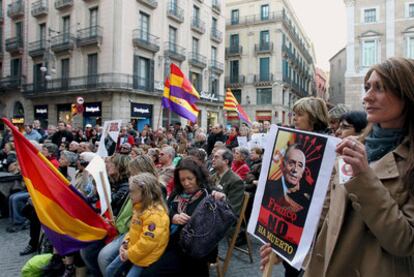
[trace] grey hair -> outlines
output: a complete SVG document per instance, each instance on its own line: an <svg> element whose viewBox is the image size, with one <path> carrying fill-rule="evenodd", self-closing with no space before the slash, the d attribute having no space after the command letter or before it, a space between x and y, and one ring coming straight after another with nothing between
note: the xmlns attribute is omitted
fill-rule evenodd
<svg viewBox="0 0 414 277"><path fill-rule="evenodd" d="M166 154L168 154L171 158L172 159L176 158L175 157L175 153L176 155L174 148L170 146L166 146L162 148L162 151Z"/></svg>
<svg viewBox="0 0 414 277"><path fill-rule="evenodd" d="M250 154L248 149L244 147L237 147L236 146L235 151L239 151L242 156L243 156L244 160L245 160L249 157L249 153Z"/></svg>

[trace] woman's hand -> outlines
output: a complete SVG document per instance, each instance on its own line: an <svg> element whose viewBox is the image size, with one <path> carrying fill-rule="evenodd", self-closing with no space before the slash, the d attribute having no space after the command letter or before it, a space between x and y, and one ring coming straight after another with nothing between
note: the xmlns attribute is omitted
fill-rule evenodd
<svg viewBox="0 0 414 277"><path fill-rule="evenodd" d="M173 224L184 225L189 221L191 217L185 213L179 213L181 214L177 214L173 216L172 221Z"/></svg>
<svg viewBox="0 0 414 277"><path fill-rule="evenodd" d="M212 194L211 194L214 198L214 199L218 201L225 200L226 196L224 193L216 191L212 191Z"/></svg>
<svg viewBox="0 0 414 277"><path fill-rule="evenodd" d="M260 254L261 258L260 265L260 270L263 271L265 267L268 263L269 262L270 254L272 253L272 249L270 243L267 243L260 248ZM282 261L276 254L276 259L274 264L277 264L281 262Z"/></svg>
<svg viewBox="0 0 414 277"><path fill-rule="evenodd" d="M365 149L365 146L354 137L348 137L344 139L337 145L336 152L343 157L344 162L352 167L353 177L361 173L366 172L369 168L367 157Z"/></svg>
<svg viewBox="0 0 414 277"><path fill-rule="evenodd" d="M120 249L120 253L119 253L121 261L124 262L126 262L128 259L128 253L127 249L126 249L121 246Z"/></svg>

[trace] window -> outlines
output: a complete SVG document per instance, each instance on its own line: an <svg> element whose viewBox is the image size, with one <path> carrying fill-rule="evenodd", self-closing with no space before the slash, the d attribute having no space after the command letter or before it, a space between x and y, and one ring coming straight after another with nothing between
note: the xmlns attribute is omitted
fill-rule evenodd
<svg viewBox="0 0 414 277"><path fill-rule="evenodd" d="M177 33L177 29L171 26L169 28L169 50L173 52L176 52L176 47Z"/></svg>
<svg viewBox="0 0 414 277"><path fill-rule="evenodd" d="M408 6L408 17L414 17L414 3L409 3Z"/></svg>
<svg viewBox="0 0 414 277"><path fill-rule="evenodd" d="M234 34L230 35L230 52L235 53L237 53L239 49L238 50L239 46L239 35L237 34Z"/></svg>
<svg viewBox="0 0 414 277"><path fill-rule="evenodd" d="M195 21L196 19L197 23L200 18L200 10L197 6L193 6L193 17Z"/></svg>
<svg viewBox="0 0 414 277"><path fill-rule="evenodd" d="M219 93L219 79L216 78L218 77L213 76L211 79L211 90L212 96L217 97Z"/></svg>
<svg viewBox="0 0 414 277"><path fill-rule="evenodd" d="M193 37L192 42L192 51L194 54L198 54L199 52L199 41L198 39Z"/></svg>
<svg viewBox="0 0 414 277"><path fill-rule="evenodd" d="M238 83L239 81L239 61L237 60L234 60L230 61L230 82L233 83Z"/></svg>
<svg viewBox="0 0 414 277"><path fill-rule="evenodd" d="M414 36L410 37L407 37L407 58L409 58L413 59L414 57Z"/></svg>
<svg viewBox="0 0 414 277"><path fill-rule="evenodd" d="M44 40L46 40L46 23L41 23L43 24L39 24L39 39L43 41Z"/></svg>
<svg viewBox="0 0 414 277"><path fill-rule="evenodd" d="M270 47L270 42L269 31L261 31L260 34L260 50L268 50Z"/></svg>
<svg viewBox="0 0 414 277"><path fill-rule="evenodd" d="M97 83L98 75L97 77L98 71L98 62L97 57L98 59L98 54L96 53L92 54L89 54L88 57L88 66L87 70L88 80L88 85L93 85Z"/></svg>
<svg viewBox="0 0 414 277"><path fill-rule="evenodd" d="M213 17L212 18L212 31L215 32L216 32L217 28L217 19Z"/></svg>
<svg viewBox="0 0 414 277"><path fill-rule="evenodd" d="M202 81L201 74L195 72L191 72L190 70L190 79L195 88L198 92L201 92L202 90Z"/></svg>
<svg viewBox="0 0 414 277"><path fill-rule="evenodd" d="M91 24L88 26L93 27L98 25L98 8L96 7L90 9L90 20L89 24Z"/></svg>
<svg viewBox="0 0 414 277"><path fill-rule="evenodd" d="M34 64L33 67L33 83L35 90L44 89L45 81L44 77L41 70L39 69L42 67L42 63L38 63L40 64Z"/></svg>
<svg viewBox="0 0 414 277"><path fill-rule="evenodd" d="M66 16L62 18L62 25L63 41L61 42L65 43L69 42L70 38L70 16Z"/></svg>
<svg viewBox="0 0 414 277"><path fill-rule="evenodd" d="M23 38L23 27L22 22L16 22L15 25L15 36L18 38Z"/></svg>
<svg viewBox="0 0 414 277"><path fill-rule="evenodd" d="M239 11L238 9L236 10L232 10L231 13L231 23L232 25L236 25L239 24Z"/></svg>
<svg viewBox="0 0 414 277"><path fill-rule="evenodd" d="M139 56L134 56L134 78L133 87L136 89L141 89L147 91L149 90L150 63L149 59L144 58Z"/></svg>
<svg viewBox="0 0 414 277"><path fill-rule="evenodd" d="M148 41L149 39L149 15L146 14L142 12L140 12L140 33L140 39L145 40L143 41Z"/></svg>
<svg viewBox="0 0 414 277"><path fill-rule="evenodd" d="M215 47L211 47L211 59L214 63L217 59L217 48Z"/></svg>
<svg viewBox="0 0 414 277"><path fill-rule="evenodd" d="M260 81L268 81L270 80L269 69L269 58L260 58Z"/></svg>
<svg viewBox="0 0 414 277"><path fill-rule="evenodd" d="M239 89L232 89L232 92L234 96L240 105L242 103L242 99L241 90Z"/></svg>
<svg viewBox="0 0 414 277"><path fill-rule="evenodd" d="M371 8L369 9L365 9L364 12L364 23L372 23L377 21L377 12L376 8Z"/></svg>
<svg viewBox="0 0 414 277"><path fill-rule="evenodd" d="M365 40L367 41L363 41L362 48L362 66L365 67L371 66L377 63L377 59L378 55L377 50L377 41L375 40Z"/></svg>
<svg viewBox="0 0 414 277"><path fill-rule="evenodd" d="M20 78L21 74L21 59L19 58L17 59L13 59L10 61L11 71L10 70L11 77L13 77Z"/></svg>
<svg viewBox="0 0 414 277"><path fill-rule="evenodd" d="M69 59L62 59L61 62L61 79L62 85L61 83L62 88L67 88L69 84L70 70L70 66Z"/></svg>
<svg viewBox="0 0 414 277"><path fill-rule="evenodd" d="M265 88L263 89L257 89L257 105L268 105L272 103L272 89L270 88Z"/></svg>
<svg viewBox="0 0 414 277"><path fill-rule="evenodd" d="M269 5L262 5L261 8L261 20L268 20L269 18Z"/></svg>

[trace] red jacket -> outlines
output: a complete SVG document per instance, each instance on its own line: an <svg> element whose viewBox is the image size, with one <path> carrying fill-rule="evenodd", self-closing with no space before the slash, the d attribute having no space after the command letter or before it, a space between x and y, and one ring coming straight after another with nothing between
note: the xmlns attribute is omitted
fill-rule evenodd
<svg viewBox="0 0 414 277"><path fill-rule="evenodd" d="M250 169L246 162L245 161L239 162L241 161L233 161L231 168L232 168L233 172L237 174L243 181L245 180L246 176L250 171Z"/></svg>

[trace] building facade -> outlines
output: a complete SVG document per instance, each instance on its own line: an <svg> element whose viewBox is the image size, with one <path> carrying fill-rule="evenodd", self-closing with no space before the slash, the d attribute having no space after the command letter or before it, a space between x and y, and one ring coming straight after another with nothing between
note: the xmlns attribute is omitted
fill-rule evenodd
<svg viewBox="0 0 414 277"><path fill-rule="evenodd" d="M176 63L190 79L202 96L198 104L200 110L199 125L204 126L221 121L224 90L224 40L223 35L225 28L224 7L219 0L137 0L133 1L73 0L3 0L2 35L2 62L0 87L2 114L18 121L30 122L34 119L39 119L45 124L55 124L59 120L72 122L77 126L113 119L121 119L126 122L134 121L140 129L144 124L167 126L168 122L183 120L174 114L161 108L161 99L165 80L169 73L169 63ZM78 96L84 99L84 111L81 116L72 117L71 106Z"/></svg>
<svg viewBox="0 0 414 277"><path fill-rule="evenodd" d="M290 124L292 119L291 108L293 104L297 99L311 94L314 72L314 62L313 47L303 30L288 0L268 0L264 1L252 0L226 0L226 67L225 72L226 76L225 85L230 89L253 121L261 121L268 120L274 123Z"/></svg>
<svg viewBox="0 0 414 277"><path fill-rule="evenodd" d="M316 96L326 101L328 100L328 88L329 86L327 73L325 73L322 69L318 68L315 69L314 83L315 81Z"/></svg>
<svg viewBox="0 0 414 277"><path fill-rule="evenodd" d="M343 48L337 53L329 60L330 65L329 88L329 103L335 105L341 103L345 103L345 84L346 62L346 48Z"/></svg>
<svg viewBox="0 0 414 277"><path fill-rule="evenodd" d="M345 79L345 104L354 109L362 109L362 98L364 91L363 78L369 68L373 65L381 62L388 58L396 56L414 58L414 1L410 0L344 0L347 12L347 24L348 28L347 33L346 60L347 61Z"/></svg>

